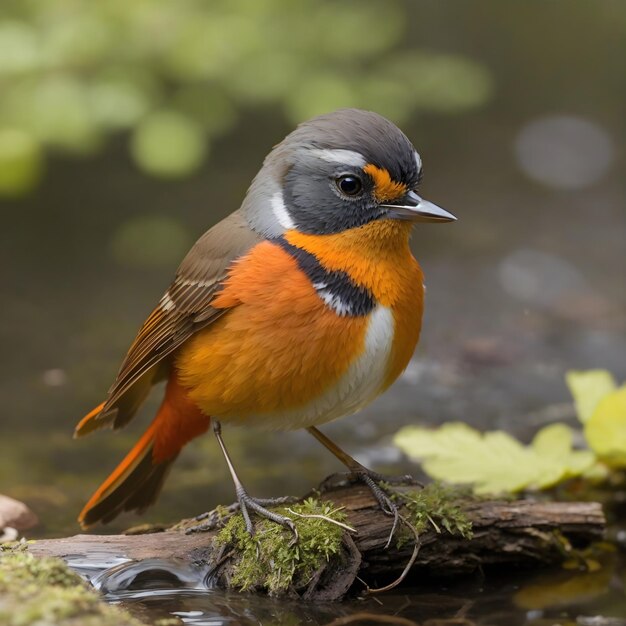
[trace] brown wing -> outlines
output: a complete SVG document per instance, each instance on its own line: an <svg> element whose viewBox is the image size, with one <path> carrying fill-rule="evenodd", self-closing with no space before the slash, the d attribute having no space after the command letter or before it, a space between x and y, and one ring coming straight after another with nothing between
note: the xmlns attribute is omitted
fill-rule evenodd
<svg viewBox="0 0 626 626"><path fill-rule="evenodd" d="M181 264L171 285L141 328L130 348L102 409L93 421L93 427L111 426L118 428L126 424L143 401L153 384L167 375L169 368L165 359L194 333L210 324L226 311L210 307L211 303L227 273L230 264L249 250L262 239L248 225L240 212L235 212L204 234L192 248Z"/></svg>

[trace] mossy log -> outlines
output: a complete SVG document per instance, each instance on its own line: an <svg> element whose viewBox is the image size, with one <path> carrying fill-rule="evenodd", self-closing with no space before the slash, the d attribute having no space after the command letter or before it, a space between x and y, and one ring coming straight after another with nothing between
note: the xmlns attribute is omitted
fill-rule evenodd
<svg viewBox="0 0 626 626"><path fill-rule="evenodd" d="M239 564L236 547L224 545L215 540L220 530L186 534L190 520L157 533L116 535L77 535L72 537L37 541L29 547L32 555L59 556L71 562L88 562L94 553L99 561L129 559L144 581L151 570L165 570L169 576L177 571L186 571L182 578L195 578L210 586L241 589L321 600L338 600L350 591L387 584L400 576L414 553L414 536L400 533L401 541L396 538L386 547L393 520L379 510L369 491L360 485L345 485L324 492L319 498L336 510L341 507L343 520L357 532L344 532L341 547L335 558L326 561L304 581L273 588L257 580L243 586L235 571ZM497 501L466 498L455 503L472 526L472 536L468 539L445 530L446 521L429 523L419 532L419 552L406 580L415 585L427 577L440 576L451 578L470 574L478 569L487 570L493 566L541 566L561 562L603 535L605 520L600 504L592 502L552 502L528 500ZM130 579L127 573L123 578L126 585ZM285 544L289 542L289 533L285 532ZM168 567L167 563L176 563L176 567Z"/></svg>

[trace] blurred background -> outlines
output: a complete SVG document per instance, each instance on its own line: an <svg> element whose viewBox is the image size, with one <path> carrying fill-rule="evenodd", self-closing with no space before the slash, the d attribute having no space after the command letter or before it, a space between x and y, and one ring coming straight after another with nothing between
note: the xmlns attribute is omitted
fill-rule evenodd
<svg viewBox="0 0 626 626"><path fill-rule="evenodd" d="M331 0L101 0L97 2L4 0L0 6L0 327L1 339L0 492L27 502L43 520L33 535L72 534L78 530L74 520L85 499L127 451L152 416L158 392L128 430L71 441L75 421L102 400L137 329L170 282L178 262L199 234L238 207L265 154L299 121L347 105L375 110L399 124L421 152L425 167L422 195L454 212L460 220L451 226L424 226L416 230L412 246L426 273L428 292L423 339L407 371L385 396L359 415L325 428L363 462L388 472L411 469L389 439L404 424L464 420L481 428L503 428L525 439L546 422L574 417L562 375L570 368L608 367L620 381L626 378L626 194L625 189L626 5L618 0L558 2ZM249 490L255 495L301 494L339 466L306 433L258 433L234 429L225 433ZM232 487L214 441L208 436L188 447L173 471L158 505L141 516L143 521L173 521L233 500ZM113 532L139 520L127 515L107 528Z"/></svg>

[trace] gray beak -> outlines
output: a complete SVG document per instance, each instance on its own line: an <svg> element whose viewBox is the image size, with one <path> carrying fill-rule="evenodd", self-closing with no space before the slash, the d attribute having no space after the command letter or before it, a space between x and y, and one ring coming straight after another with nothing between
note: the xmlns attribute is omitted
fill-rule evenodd
<svg viewBox="0 0 626 626"><path fill-rule="evenodd" d="M388 209L387 213L391 218L416 222L426 222L430 223L445 222L452 222L458 220L455 216L442 208L430 202L423 199L414 192L410 190L404 197L400 204L382 204L381 207Z"/></svg>

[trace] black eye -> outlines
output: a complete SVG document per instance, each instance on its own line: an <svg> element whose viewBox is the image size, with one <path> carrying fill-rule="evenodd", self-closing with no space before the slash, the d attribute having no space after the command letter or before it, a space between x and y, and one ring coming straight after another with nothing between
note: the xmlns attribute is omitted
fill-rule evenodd
<svg viewBox="0 0 626 626"><path fill-rule="evenodd" d="M354 196L360 193L362 187L362 183L360 179L356 176L352 175L344 175L336 179L336 183L341 192L349 196Z"/></svg>

